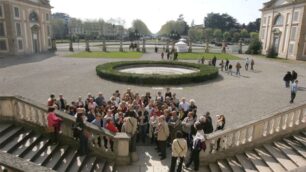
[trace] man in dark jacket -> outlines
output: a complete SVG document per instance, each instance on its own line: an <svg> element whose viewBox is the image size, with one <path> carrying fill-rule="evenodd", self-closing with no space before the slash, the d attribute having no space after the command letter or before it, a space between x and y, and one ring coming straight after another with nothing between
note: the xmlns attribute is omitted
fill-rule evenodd
<svg viewBox="0 0 306 172"><path fill-rule="evenodd" d="M285 75L283 79L285 82L286 88L289 88L290 84L290 82L292 79L292 77L291 72L288 71L286 75Z"/></svg>
<svg viewBox="0 0 306 172"><path fill-rule="evenodd" d="M298 75L293 69L292 74L291 82L293 83L296 79L297 79Z"/></svg>

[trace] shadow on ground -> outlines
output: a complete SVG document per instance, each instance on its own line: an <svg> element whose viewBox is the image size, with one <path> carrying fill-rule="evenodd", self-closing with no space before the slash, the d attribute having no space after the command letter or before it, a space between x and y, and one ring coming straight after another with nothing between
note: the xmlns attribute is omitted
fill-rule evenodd
<svg viewBox="0 0 306 172"><path fill-rule="evenodd" d="M53 53L49 52L51 53L37 54L31 55L13 56L4 56L0 55L0 68L3 68L12 66L22 64L38 62L48 59L55 56L55 53L51 52Z"/></svg>

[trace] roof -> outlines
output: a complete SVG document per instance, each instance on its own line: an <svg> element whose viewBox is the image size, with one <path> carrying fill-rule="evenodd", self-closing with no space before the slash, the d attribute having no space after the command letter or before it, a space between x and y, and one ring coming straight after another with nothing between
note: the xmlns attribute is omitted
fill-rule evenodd
<svg viewBox="0 0 306 172"><path fill-rule="evenodd" d="M261 11L263 10L267 10L272 8L276 8L290 5L295 4L305 3L306 1L306 0L283 0L283 3L276 5L277 2L281 0L271 0L262 4L265 6L261 9Z"/></svg>

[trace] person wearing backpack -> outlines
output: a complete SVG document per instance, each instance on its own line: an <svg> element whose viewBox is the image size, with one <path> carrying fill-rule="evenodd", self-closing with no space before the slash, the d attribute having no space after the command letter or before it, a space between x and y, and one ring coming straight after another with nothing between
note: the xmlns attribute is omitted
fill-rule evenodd
<svg viewBox="0 0 306 172"><path fill-rule="evenodd" d="M183 132L179 131L176 133L176 139L173 140L172 145L172 156L171 161L170 172L174 172L177 162L178 157L179 159L179 163L177 168L177 172L181 172L182 170L182 166L184 159L186 156L188 149L187 142L184 138Z"/></svg>
<svg viewBox="0 0 306 172"><path fill-rule="evenodd" d="M160 160L162 160L166 158L166 152L167 140L169 136L169 128L167 123L166 123L164 115L163 115L158 118L159 122L157 128L157 135L158 149L160 150L160 154L159 155L161 156Z"/></svg>
<svg viewBox="0 0 306 172"><path fill-rule="evenodd" d="M187 168L189 168L192 162L194 162L194 171L198 171L199 169L199 158L201 150L204 150L204 152L206 148L205 143L204 130L203 132L202 124L198 121L196 122L195 122L194 126L196 130L197 131L195 136L194 136L192 145L192 149L190 153L190 157L185 166Z"/></svg>

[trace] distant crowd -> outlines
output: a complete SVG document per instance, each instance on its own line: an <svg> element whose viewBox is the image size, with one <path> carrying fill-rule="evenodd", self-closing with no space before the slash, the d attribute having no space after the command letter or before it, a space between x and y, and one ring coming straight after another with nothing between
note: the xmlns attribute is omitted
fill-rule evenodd
<svg viewBox="0 0 306 172"><path fill-rule="evenodd" d="M190 157L185 164L187 168L194 162L194 170L198 170L199 166L199 155L201 150L206 150L204 134L209 134L217 130L223 130L225 123L225 119L224 115L217 115L217 119L214 130L213 126L213 122L209 112L203 114L199 114L195 100L191 99L189 101L185 98L177 99L176 93L172 93L168 87L165 93L159 92L154 96L148 91L144 96L134 92L128 88L123 94L116 90L110 98L105 98L101 92L96 97L89 93L84 100L80 97L75 101L69 103L61 93L57 99L52 93L47 102L49 108L48 121L48 125L52 132L52 138L54 142L57 142L61 119L54 113L55 108L77 118L73 127L74 137L80 141L79 154L88 154L88 142L91 141L89 134L84 129L86 121L100 127L106 129L113 133L120 132L125 132L131 137L130 146L130 152L136 152L136 142L140 142L155 145L161 160L166 159L166 148L171 145L172 151L171 171L174 171L176 164L176 159L180 159L178 170L182 168L182 164L187 153L188 149L190 153ZM107 149L113 150L113 142L110 138L104 137L95 139L95 145L103 146Z"/></svg>

